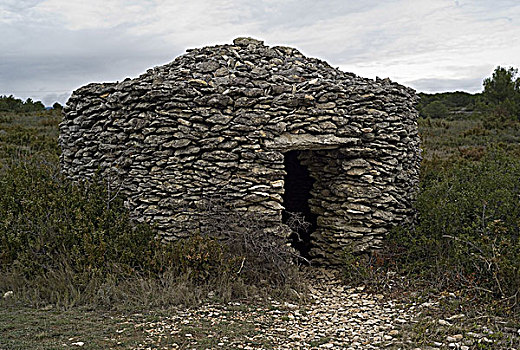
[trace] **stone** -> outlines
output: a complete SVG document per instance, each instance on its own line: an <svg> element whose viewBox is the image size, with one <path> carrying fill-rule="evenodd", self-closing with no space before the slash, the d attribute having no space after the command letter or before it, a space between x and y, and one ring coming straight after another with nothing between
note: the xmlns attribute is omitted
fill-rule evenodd
<svg viewBox="0 0 520 350"><path fill-rule="evenodd" d="M263 41L254 39L249 37L241 37L234 39L233 42L234 45L243 46L253 45L257 46L261 46L265 43Z"/></svg>
<svg viewBox="0 0 520 350"><path fill-rule="evenodd" d="M286 162L289 152L296 152L297 158L314 182L309 190L309 210L317 216L316 230L309 236L312 244L311 257L316 263L333 264L341 261L343 248L351 245L361 251L379 247L382 238L395 225L413 224L414 212L412 204L416 197L420 156L416 105L418 98L412 89L386 80L371 80L341 71L318 59L306 57L293 47L267 47L262 40L241 37L228 44L191 49L171 63L151 69L139 77L119 83L90 84L75 90L64 108L64 118L60 125L61 169L66 176L76 181L83 181L98 173L119 188L133 219L139 222L155 223L159 235L170 240L186 237L191 231L187 227L206 228L210 222L200 204L218 197L221 205L238 212L251 214L264 223L268 232L279 232L287 205L287 184L296 180L288 178Z"/></svg>
<svg viewBox="0 0 520 350"><path fill-rule="evenodd" d="M319 136L304 134L297 134L285 133L270 141L266 141L266 145L268 148L285 150L298 149L310 149L314 150L321 149L333 149L338 147L341 145L351 143L355 143L359 140L351 138L344 138L333 135L325 135Z"/></svg>
<svg viewBox="0 0 520 350"><path fill-rule="evenodd" d="M403 318L408 324L414 321L415 311L412 307L391 299L384 300L358 289L345 287L335 275L331 276L320 268L315 268L316 272L302 283L309 286L308 294L309 298L303 298L293 304L276 300L258 302L205 303L194 308L173 310L165 316L154 317L148 321L134 315L125 318L124 325L131 330L138 329L146 334L142 348L157 348L166 337L172 340L168 345L173 348L200 348L201 335L195 332L203 329L203 336L214 339L216 346L225 348L262 349L266 348L283 349L357 349L410 348L409 344L405 343L407 334L403 331L403 338L390 336L401 328ZM225 337L218 331L203 326L224 321L227 323L254 326L254 332L239 332ZM192 336L186 336L186 329L193 329Z"/></svg>

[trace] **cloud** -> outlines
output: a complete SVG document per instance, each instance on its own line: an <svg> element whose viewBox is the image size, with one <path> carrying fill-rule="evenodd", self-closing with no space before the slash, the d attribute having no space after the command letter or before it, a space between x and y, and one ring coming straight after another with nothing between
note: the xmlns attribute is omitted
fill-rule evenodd
<svg viewBox="0 0 520 350"><path fill-rule="evenodd" d="M66 100L70 97L71 93L69 92L64 92L62 93L49 93L44 95L40 100L45 106L51 106L56 102L57 102L63 105Z"/></svg>
<svg viewBox="0 0 520 350"><path fill-rule="evenodd" d="M419 79L411 81L405 83L418 91L430 93L436 92L457 91L464 91L472 93L482 92L482 79L478 78L456 79L438 79L434 78L432 79Z"/></svg>
<svg viewBox="0 0 520 350"><path fill-rule="evenodd" d="M145 17L141 14L146 14L148 7L147 2L138 2L119 0L100 0L78 1L48 0L39 3L36 9L42 16L56 20L59 20L66 29L71 30L99 29L114 28L120 25L130 23L139 24Z"/></svg>
<svg viewBox="0 0 520 350"><path fill-rule="evenodd" d="M476 89L475 83L490 75L496 65L520 67L520 46L513 43L520 42L520 3L515 0L488 1L484 0L438 0L424 1L402 0L377 1L311 0L222 0L218 1L200 0L181 1L161 0L97 0L81 1L59 0L3 0L0 4L0 31L4 35L0 45L0 94L19 91L42 91L31 97L42 98L57 91L68 91L87 82L118 80L137 75L152 66L168 62L190 47L227 43L237 36L248 35L262 39L269 45L295 46L306 55L326 60L334 66L368 77L389 77L399 82L412 84L419 89Z"/></svg>

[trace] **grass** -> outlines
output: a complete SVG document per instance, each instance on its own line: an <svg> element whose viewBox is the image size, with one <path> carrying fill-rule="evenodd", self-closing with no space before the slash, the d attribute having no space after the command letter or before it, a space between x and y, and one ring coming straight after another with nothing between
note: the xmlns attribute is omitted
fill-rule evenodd
<svg viewBox="0 0 520 350"><path fill-rule="evenodd" d="M401 330L403 336L408 339L410 343L419 346L436 346L443 349L448 348L449 343L454 341L449 339L459 336L463 337L458 341L472 349L512 349L520 347L520 338L517 333L520 326L520 321L514 317L503 317L496 315L496 310L490 309L482 305L475 305L473 301L453 293L443 293L432 299L430 295L428 299L418 298L416 304L420 313L415 322L405 325Z"/></svg>
<svg viewBox="0 0 520 350"><path fill-rule="evenodd" d="M22 154L32 154L37 153L44 154L49 157L57 156L59 152L57 141L58 135L58 125L61 120L61 116L58 111L52 110L43 112L23 114L7 113L0 114L0 166L6 159L18 156Z"/></svg>
<svg viewBox="0 0 520 350"><path fill-rule="evenodd" d="M125 349L132 348L145 341L147 335L138 329L126 327L127 331L123 333L120 329L125 329L125 319L119 315L110 313L78 308L65 311L53 309L39 309L24 307L17 305L7 305L3 304L0 310L0 349L24 350L29 349L40 350L61 349L73 346L74 343L83 342L85 349Z"/></svg>
<svg viewBox="0 0 520 350"><path fill-rule="evenodd" d="M238 303L207 305L188 317L184 316L182 309L152 310L137 310L128 313L106 312L84 308L76 308L65 311L52 308L35 309L7 303L4 301L0 310L0 349L33 349L40 350L60 349L73 346L74 343L83 342L83 349L127 349L131 348L142 349L148 348L161 349L182 349L235 348L240 345L252 345L266 349L270 349L274 347L270 340L261 337L261 327L266 327L273 322L277 314L276 309L266 310L262 308Z"/></svg>
<svg viewBox="0 0 520 350"><path fill-rule="evenodd" d="M499 144L506 150L516 155L520 155L520 123L509 123L507 127L497 128L488 128L482 120L476 119L461 119L455 120L433 119L419 119L419 131L421 138L421 143L423 150L423 156L426 160L437 159L445 159L453 157L461 157L469 159L479 159L483 154L487 146L493 144Z"/></svg>

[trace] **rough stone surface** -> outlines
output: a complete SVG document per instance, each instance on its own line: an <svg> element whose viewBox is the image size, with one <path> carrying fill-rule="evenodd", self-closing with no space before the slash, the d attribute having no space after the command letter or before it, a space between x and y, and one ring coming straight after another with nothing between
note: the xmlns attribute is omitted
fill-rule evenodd
<svg viewBox="0 0 520 350"><path fill-rule="evenodd" d="M418 179L420 157L415 105L417 98L413 90L384 79L370 80L333 68L323 61L303 56L298 50L287 47L269 47L252 38L238 38L231 44L192 49L169 64L151 69L139 77L116 83L90 84L75 91L67 103L60 128L61 162L64 173L74 180L89 178L98 171L112 183L119 185L135 218L142 221L153 222L165 239L179 239L205 225L200 210L205 199L217 197L227 205L262 216L268 226L281 224L283 210L284 152L298 150L300 159L315 180L309 202L311 211L318 216L316 230L311 234L312 246L310 254L317 261L336 262L340 257L342 248L353 243L355 249L377 248L390 227L410 222L413 216L412 204Z"/></svg>

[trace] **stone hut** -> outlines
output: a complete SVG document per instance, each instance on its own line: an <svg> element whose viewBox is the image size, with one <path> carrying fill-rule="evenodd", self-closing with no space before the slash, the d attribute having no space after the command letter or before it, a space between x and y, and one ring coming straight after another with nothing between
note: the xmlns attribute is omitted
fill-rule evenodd
<svg viewBox="0 0 520 350"><path fill-rule="evenodd" d="M189 50L171 63L151 69L137 78L115 83L90 84L76 90L67 102L60 127L61 163L63 172L73 180L87 179L99 171L126 196L126 203L137 220L153 222L166 240L182 238L204 223L200 203L215 196L234 210L253 213L265 220L266 227L279 225L290 212L301 212L311 225L301 236L303 242L297 247L316 261L332 263L339 261L344 247L351 246L359 250L378 248L382 239L392 226L410 223L413 218L412 204L416 191L420 158L415 91L386 79L371 80L341 71L318 59L306 57L293 47L268 47L261 41L248 38L236 38L231 45L219 45Z"/></svg>

